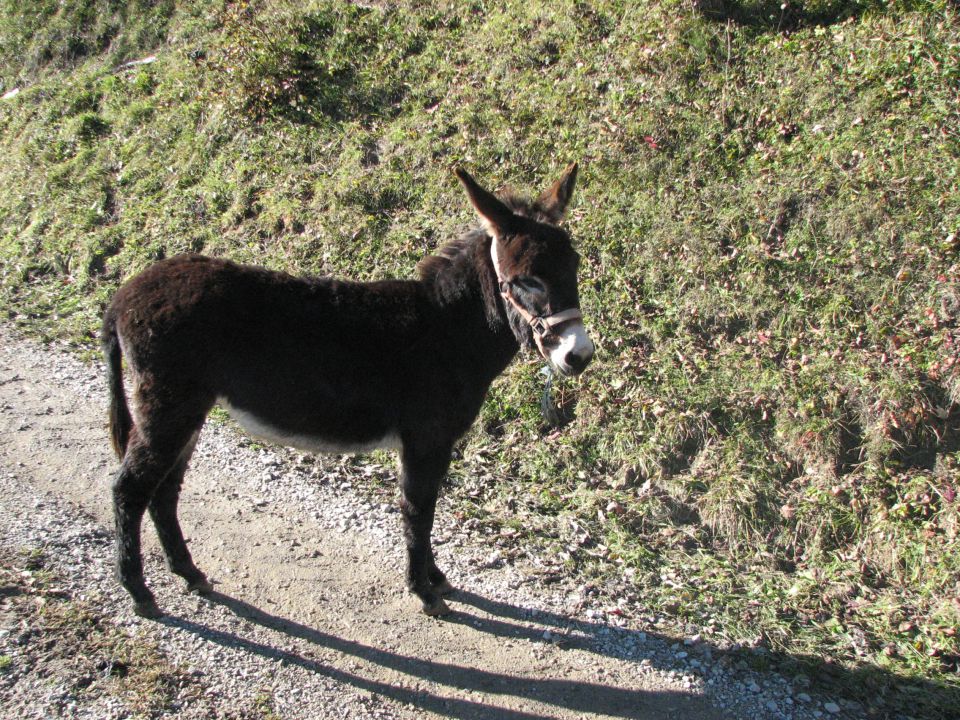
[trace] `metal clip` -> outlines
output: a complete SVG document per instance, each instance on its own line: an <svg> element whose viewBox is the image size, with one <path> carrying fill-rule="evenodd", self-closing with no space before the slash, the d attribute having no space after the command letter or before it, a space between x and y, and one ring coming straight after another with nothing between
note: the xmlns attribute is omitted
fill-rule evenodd
<svg viewBox="0 0 960 720"><path fill-rule="evenodd" d="M534 333L535 333L541 337L543 337L552 332L550 326L542 316L537 316L530 321L530 325Z"/></svg>

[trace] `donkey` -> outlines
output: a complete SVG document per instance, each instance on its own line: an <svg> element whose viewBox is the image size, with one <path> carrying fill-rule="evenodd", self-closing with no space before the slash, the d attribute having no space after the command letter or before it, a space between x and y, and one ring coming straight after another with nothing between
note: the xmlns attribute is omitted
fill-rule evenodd
<svg viewBox="0 0 960 720"><path fill-rule="evenodd" d="M149 510L170 570L185 579L188 591L211 593L212 584L193 562L178 522L177 507L184 474L207 414L218 403L253 436L310 451L359 452L396 447L400 456L401 507L407 556L406 582L428 616L450 612L443 598L454 590L435 562L430 540L439 486L448 469L454 444L474 422L491 382L503 371L521 346L534 347L565 376L583 372L595 350L582 325L577 284L578 256L567 233L558 226L575 185L576 163L535 200L489 193L464 170L455 171L482 224L418 264L419 279L361 283L325 277L303 278L190 253L157 262L120 288L105 313L102 336L109 386L109 423L112 442L121 464L112 486L119 582L133 596L136 614L153 619L163 614L144 581L140 537L143 514ZM133 386L128 407L122 370L124 357Z"/></svg>

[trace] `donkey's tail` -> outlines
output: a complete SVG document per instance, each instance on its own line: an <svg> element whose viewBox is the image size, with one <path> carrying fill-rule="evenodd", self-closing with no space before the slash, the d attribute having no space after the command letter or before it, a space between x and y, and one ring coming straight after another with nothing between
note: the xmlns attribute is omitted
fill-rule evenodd
<svg viewBox="0 0 960 720"><path fill-rule="evenodd" d="M102 332L102 346L107 368L107 374L109 397L109 427L113 448L121 460L125 453L133 423L126 399L122 371L122 351L113 314L108 310L104 320Z"/></svg>

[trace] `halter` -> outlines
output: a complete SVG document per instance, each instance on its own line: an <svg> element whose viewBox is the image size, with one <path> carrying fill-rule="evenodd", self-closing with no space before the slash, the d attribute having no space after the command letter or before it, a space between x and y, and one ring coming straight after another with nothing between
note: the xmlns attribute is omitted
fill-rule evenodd
<svg viewBox="0 0 960 720"><path fill-rule="evenodd" d="M581 311L577 308L570 308L547 315L534 315L521 305L513 294L509 284L501 274L497 250L497 238L491 238L491 257L496 276L501 297L515 309L531 328L534 340L541 354L545 358L549 359L549 354L544 347L544 342L549 339L555 339L559 337L555 329L571 320L582 320Z"/></svg>

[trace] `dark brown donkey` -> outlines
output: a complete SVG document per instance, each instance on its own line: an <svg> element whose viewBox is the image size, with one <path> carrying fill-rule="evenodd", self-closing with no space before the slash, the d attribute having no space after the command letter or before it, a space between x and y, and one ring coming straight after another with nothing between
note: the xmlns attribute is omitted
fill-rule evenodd
<svg viewBox="0 0 960 720"><path fill-rule="evenodd" d="M360 283L327 278L306 279L197 255L185 255L158 262L120 288L105 315L102 339L108 365L111 435L122 464L112 487L117 539L117 572L141 616L156 617L162 614L144 580L140 545L141 517L149 509L170 569L187 580L188 590L209 592L212 585L192 561L177 518L177 503L186 467L208 412L218 403L255 436L304 449L329 452L353 452L390 447L400 450L403 524L408 557L407 583L430 616L450 612L441 596L453 590L435 562L430 541L438 489L450 462L452 447L475 420L490 383L503 371L521 345L535 347L565 375L580 374L595 351L582 326L577 285L578 257L566 232L557 227L575 185L576 165L571 165L560 179L534 201L492 195L461 170L456 172L483 224L419 263L419 279ZM128 409L121 368L124 355L133 386Z"/></svg>

